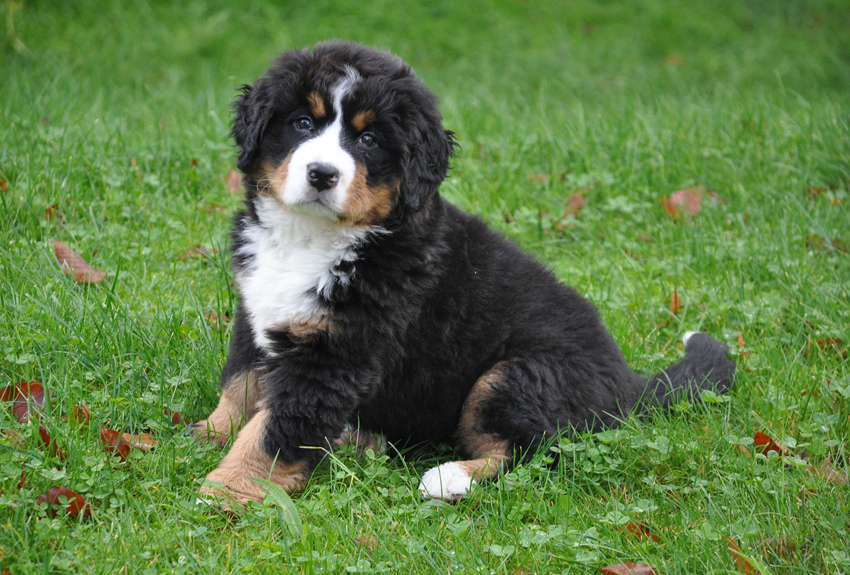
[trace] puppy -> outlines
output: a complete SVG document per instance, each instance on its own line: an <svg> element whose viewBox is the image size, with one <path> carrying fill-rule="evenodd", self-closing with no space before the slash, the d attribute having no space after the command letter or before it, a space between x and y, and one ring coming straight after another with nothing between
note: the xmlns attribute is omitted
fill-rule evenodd
<svg viewBox="0 0 850 575"><path fill-rule="evenodd" d="M701 388L723 392L731 387L735 368L721 343L703 334L686 334L686 358L650 379L633 373L592 305L571 288L560 284L550 271L472 216L443 200L438 192L454 152L453 132L443 130L437 99L398 57L353 44L333 40L306 50L284 52L253 86L245 85L234 106L232 134L239 148L238 167L244 173L245 204L234 220L232 264L239 295L229 355L221 377L221 401L209 418L195 426L196 437L232 447L202 487L203 498L230 499L225 505L262 499L264 492L252 479L267 478L291 492L302 487L330 443L352 427L382 434L390 442L455 441L469 459L441 464L425 473L419 488L423 496L453 501L468 494L474 482L492 478L563 432L594 431L615 425L639 405L666 405L682 397L698 399Z"/></svg>

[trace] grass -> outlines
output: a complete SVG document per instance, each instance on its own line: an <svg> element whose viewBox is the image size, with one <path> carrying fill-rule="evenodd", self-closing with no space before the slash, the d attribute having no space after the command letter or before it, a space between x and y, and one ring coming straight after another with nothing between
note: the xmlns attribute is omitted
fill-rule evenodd
<svg viewBox="0 0 850 575"><path fill-rule="evenodd" d="M19 2L0 38L0 175L6 183L0 202L0 386L36 379L53 395L42 421L68 456L63 463L38 449L36 426L15 423L7 410L0 411L0 566L14 573L94 573L303 572L598 573L602 566L629 560L653 565L662 573L749 572L734 562L723 537L731 537L768 573L849 573L847 487L809 470L826 460L846 473L850 417L850 214L850 10L844 1L649 1L354 3L321 0L281 9L261 0L240 8L224 2ZM544 454L456 506L422 502L414 489L421 471L453 454L401 458L337 452L294 500L302 530L278 500L231 521L193 503L199 483L220 457L219 450L196 446L160 414L164 407L198 420L214 407L230 326L205 317L233 310L235 296L226 261L228 217L240 202L223 184L235 157L226 133L235 87L258 76L278 50L339 36L390 49L408 60L441 98L446 126L456 131L463 148L442 193L522 245L595 302L635 370L649 373L681 357L680 334L696 327L725 339L739 356L738 387L729 399L677 407L669 417L627 422L621 430L559 442L561 462L550 470ZM163 442L150 453L134 451L126 464L106 463L97 436L100 428L150 432ZM90 519L48 518L34 500L60 483L86 496L95 511ZM62 240L108 275L107 283L85 287L59 272L50 241ZM696 216L673 220L660 206L659 197L697 185L717 193ZM759 430L786 442L794 457L755 456L751 438ZM92 424L81 428L60 418L79 402L92 408ZM587 200L580 214L559 227L568 197L580 189ZM660 541L635 536L623 527L632 520L649 524ZM200 244L209 256L183 259L178 256ZM763 543L769 539L794 542L792 553ZM675 288L683 308L671 317L668 303ZM23 468L29 474L25 489L16 488ZM15 3L2 3L7 18Z"/></svg>

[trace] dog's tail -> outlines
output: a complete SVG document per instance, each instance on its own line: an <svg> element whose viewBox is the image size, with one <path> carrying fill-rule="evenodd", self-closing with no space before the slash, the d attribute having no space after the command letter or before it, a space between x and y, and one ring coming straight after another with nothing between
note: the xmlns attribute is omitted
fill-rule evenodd
<svg viewBox="0 0 850 575"><path fill-rule="evenodd" d="M703 390L709 390L719 394L728 392L734 385L735 361L728 358L726 346L718 340L699 332L687 332L683 338L686 352L684 359L659 373L648 380L641 405L645 407L658 407L667 408L684 399L699 401Z"/></svg>

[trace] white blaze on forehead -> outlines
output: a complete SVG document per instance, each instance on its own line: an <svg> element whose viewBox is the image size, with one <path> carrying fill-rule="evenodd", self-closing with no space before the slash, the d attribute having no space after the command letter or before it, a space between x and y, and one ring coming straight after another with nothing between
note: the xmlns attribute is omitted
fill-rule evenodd
<svg viewBox="0 0 850 575"><path fill-rule="evenodd" d="M340 213L344 205L348 189L354 179L356 166L355 161L351 154L342 148L341 138L343 127L343 118L342 101L349 93L360 77L355 70L348 68L345 76L334 87L331 94L335 116L333 122L317 135L307 140L297 147L291 156L282 197L284 203L292 206L317 200L320 194L307 182L308 165L316 163L325 164L333 167L339 171L338 184L333 188L322 192L322 203L336 213Z"/></svg>

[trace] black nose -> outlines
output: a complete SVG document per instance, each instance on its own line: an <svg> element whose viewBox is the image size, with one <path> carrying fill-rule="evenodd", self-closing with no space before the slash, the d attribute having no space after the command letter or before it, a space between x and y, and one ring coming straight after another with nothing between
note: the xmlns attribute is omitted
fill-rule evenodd
<svg viewBox="0 0 850 575"><path fill-rule="evenodd" d="M312 163L307 166L308 171L307 176L308 183L318 191L323 191L332 188L337 184L339 177L339 170L330 165L321 163Z"/></svg>

